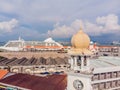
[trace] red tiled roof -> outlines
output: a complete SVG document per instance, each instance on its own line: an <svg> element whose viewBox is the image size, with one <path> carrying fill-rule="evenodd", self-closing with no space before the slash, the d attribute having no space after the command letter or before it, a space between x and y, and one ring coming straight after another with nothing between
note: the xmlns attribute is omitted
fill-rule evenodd
<svg viewBox="0 0 120 90"><path fill-rule="evenodd" d="M67 75L52 75L44 77L34 76L35 75L21 74L17 74L10 76L1 80L0 81L1 82L7 84L13 85L25 88L35 90L65 90L65 89L67 86Z"/></svg>
<svg viewBox="0 0 120 90"><path fill-rule="evenodd" d="M65 48L69 48L71 46L62 46Z"/></svg>
<svg viewBox="0 0 120 90"><path fill-rule="evenodd" d="M8 72L9 71L0 69L0 79L2 79Z"/></svg>

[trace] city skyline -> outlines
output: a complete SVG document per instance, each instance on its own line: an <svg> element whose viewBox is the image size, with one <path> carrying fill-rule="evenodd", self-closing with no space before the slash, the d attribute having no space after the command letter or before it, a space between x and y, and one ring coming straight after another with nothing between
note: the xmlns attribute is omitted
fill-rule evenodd
<svg viewBox="0 0 120 90"><path fill-rule="evenodd" d="M79 0L53 0L50 2L47 0L46 1L42 0L33 0L35 1L29 0L24 1L22 0L16 0L18 1L13 0L9 1L10 0L0 0L0 28L0 41L5 41L13 39L17 39L20 35L23 39L28 40L43 40L48 37L50 36L56 40L60 40L69 41L72 35L76 33L79 29L80 28L80 24L82 24L85 33L86 32L91 38L91 40L100 42L104 42L115 41L120 40L119 38L120 34L120 11L119 7L120 1L118 0L107 0L103 1L97 0L89 1L91 0L83 0L85 1Z"/></svg>

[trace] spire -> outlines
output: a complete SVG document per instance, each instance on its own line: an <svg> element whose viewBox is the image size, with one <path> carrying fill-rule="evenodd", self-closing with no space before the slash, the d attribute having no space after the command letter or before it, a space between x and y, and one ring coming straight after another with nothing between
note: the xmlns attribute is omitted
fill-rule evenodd
<svg viewBox="0 0 120 90"><path fill-rule="evenodd" d="M83 30L83 27L81 22L80 25L80 30Z"/></svg>
<svg viewBox="0 0 120 90"><path fill-rule="evenodd" d="M80 24L80 28L79 32L83 32L83 26L81 22Z"/></svg>

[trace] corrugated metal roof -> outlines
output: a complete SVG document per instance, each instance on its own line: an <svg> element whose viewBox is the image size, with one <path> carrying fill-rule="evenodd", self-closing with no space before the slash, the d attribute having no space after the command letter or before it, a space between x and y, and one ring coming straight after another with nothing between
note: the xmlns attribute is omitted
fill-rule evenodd
<svg viewBox="0 0 120 90"><path fill-rule="evenodd" d="M94 67L95 68L109 67L116 66L120 66L120 57L112 57L108 56L110 57L99 57L98 59L94 59L90 60L90 66Z"/></svg>
<svg viewBox="0 0 120 90"><path fill-rule="evenodd" d="M8 84L17 86L33 90L65 90L65 89L67 86L67 75L63 74L65 75L52 75L44 77L37 76L25 74L19 74L21 73L17 74L16 74L8 77L4 79L0 80L0 82Z"/></svg>
<svg viewBox="0 0 120 90"><path fill-rule="evenodd" d="M42 57L38 58L32 57L29 59L25 57L23 57L19 59L14 57L15 58L7 59L9 58L1 59L0 60L0 66L8 66L21 65L42 65L40 64L45 65L55 65L64 64L68 64L68 58L66 57L62 58L58 57L54 58L51 57L47 58Z"/></svg>

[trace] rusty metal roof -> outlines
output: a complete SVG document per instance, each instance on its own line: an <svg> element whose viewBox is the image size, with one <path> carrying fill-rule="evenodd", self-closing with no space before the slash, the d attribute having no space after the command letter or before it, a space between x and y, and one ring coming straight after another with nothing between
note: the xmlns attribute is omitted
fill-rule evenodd
<svg viewBox="0 0 120 90"><path fill-rule="evenodd" d="M4 78L5 79L0 80L0 82L7 84L8 84L20 87L29 89L34 90L65 90L65 89L67 86L67 75L63 74L65 75L51 75L43 77L31 75L25 74L19 74L21 73L17 74Z"/></svg>

